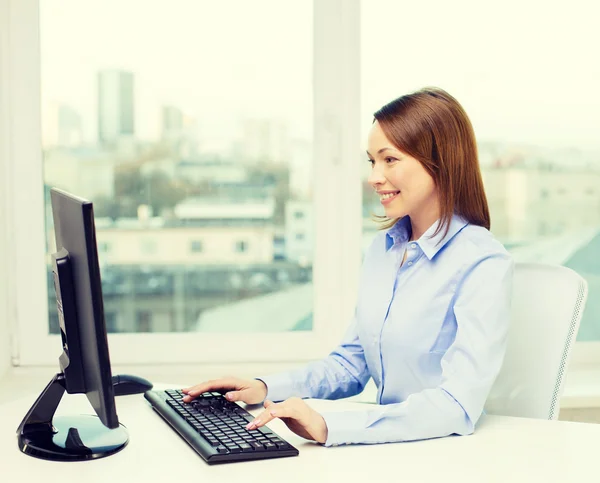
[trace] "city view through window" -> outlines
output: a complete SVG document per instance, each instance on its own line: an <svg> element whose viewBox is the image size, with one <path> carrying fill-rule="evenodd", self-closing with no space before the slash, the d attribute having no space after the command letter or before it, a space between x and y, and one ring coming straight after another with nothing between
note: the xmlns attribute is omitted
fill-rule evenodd
<svg viewBox="0 0 600 483"><path fill-rule="evenodd" d="M253 6L245 2L236 2L237 18L230 18L227 5L189 1L149 5L145 2L68 2L68 8L51 1L41 2L42 101L44 170L48 254L55 249L49 194L50 187L56 186L93 201L107 328L109 332L240 332L306 331L312 328L313 203L312 198L312 2L263 2ZM294 25L275 25L258 14L257 8L268 9L274 17L294 14ZM58 331L52 280L48 271L50 332ZM143 26L135 19L144 11ZM70 15L56 15L56 8Z"/></svg>

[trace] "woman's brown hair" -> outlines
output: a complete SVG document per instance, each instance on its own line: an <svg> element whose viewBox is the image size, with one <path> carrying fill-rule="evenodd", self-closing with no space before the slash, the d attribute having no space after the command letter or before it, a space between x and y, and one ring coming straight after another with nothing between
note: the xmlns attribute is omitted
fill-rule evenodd
<svg viewBox="0 0 600 483"><path fill-rule="evenodd" d="M442 229L447 233L453 214L457 214L470 223L490 229L490 216L479 165L476 141L472 125L465 111L456 99L442 89L436 88L425 88L418 91L401 97L389 103L376 112L374 116L386 136L398 149L419 161L432 177L438 190L440 205L440 222L434 236ZM393 226L398 220L385 217L377 217L383 229Z"/></svg>

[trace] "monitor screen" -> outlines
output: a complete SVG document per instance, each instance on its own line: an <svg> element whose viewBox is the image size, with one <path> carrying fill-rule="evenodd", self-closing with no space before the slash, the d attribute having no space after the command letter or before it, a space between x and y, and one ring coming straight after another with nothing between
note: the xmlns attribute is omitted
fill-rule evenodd
<svg viewBox="0 0 600 483"><path fill-rule="evenodd" d="M54 256L54 271L61 336L63 340L63 352L60 362L65 378L67 392L85 393L99 418L107 428L117 428L119 424L115 406L114 395L107 337L105 325L101 281L96 242L93 206L91 202L55 188L50 191L57 252Z"/></svg>

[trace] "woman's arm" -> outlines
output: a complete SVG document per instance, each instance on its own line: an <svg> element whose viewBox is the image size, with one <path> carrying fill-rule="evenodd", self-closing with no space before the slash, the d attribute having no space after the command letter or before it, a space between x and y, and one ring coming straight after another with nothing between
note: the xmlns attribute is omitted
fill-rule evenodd
<svg viewBox="0 0 600 483"><path fill-rule="evenodd" d="M351 396L362 392L370 377L363 349L358 336L356 318L353 319L341 344L325 359L310 364L299 370L258 378L266 384L268 391L266 399L273 401L281 401L291 397L330 399L337 399Z"/></svg>

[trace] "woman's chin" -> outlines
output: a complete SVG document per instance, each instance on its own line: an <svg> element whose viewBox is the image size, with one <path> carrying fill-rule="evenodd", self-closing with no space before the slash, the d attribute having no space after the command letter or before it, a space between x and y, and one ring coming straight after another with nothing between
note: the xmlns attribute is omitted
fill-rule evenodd
<svg viewBox="0 0 600 483"><path fill-rule="evenodd" d="M407 214L402 210L390 208L388 208L384 210L385 216L390 219L398 219L403 217Z"/></svg>

